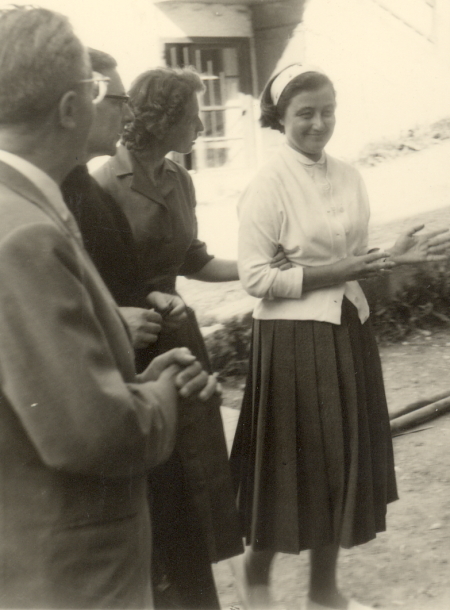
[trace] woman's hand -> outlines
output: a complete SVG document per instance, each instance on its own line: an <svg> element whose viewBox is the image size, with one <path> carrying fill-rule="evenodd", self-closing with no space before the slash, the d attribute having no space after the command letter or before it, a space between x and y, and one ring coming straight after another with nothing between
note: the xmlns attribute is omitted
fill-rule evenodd
<svg viewBox="0 0 450 610"><path fill-rule="evenodd" d="M133 307L119 307L120 311L127 324L131 335L133 348L144 348L151 344L155 343L161 330L161 326L163 321L161 315L154 311L146 309Z"/></svg>
<svg viewBox="0 0 450 610"><path fill-rule="evenodd" d="M359 256L349 256L335 263L324 265L303 267L303 290L304 292L341 284L353 280L359 280L369 278L394 267L396 265L390 259L389 253L381 251L377 251Z"/></svg>
<svg viewBox="0 0 450 610"><path fill-rule="evenodd" d="M282 271L288 269L289 269L293 266L287 257L281 245L279 245L277 251L275 255L271 260L270 267L273 268L277 268Z"/></svg>
<svg viewBox="0 0 450 610"><path fill-rule="evenodd" d="M337 272L342 275L342 281L348 281L366 279L377 275L381 272L389 270L395 266L394 262L390 260L390 253L378 250L364 255L349 256L335 264Z"/></svg>
<svg viewBox="0 0 450 610"><path fill-rule="evenodd" d="M414 264L426 262L440 261L447 260L450 255L450 234L448 229L442 229L420 235L415 234L423 229L425 225L421 224L414 227L403 234L401 234L390 251L392 259L396 264Z"/></svg>
<svg viewBox="0 0 450 610"><path fill-rule="evenodd" d="M187 318L186 306L182 299L177 295L168 294L157 291L153 291L147 295L146 299L149 304L157 310L162 317L164 330L172 331L178 329Z"/></svg>

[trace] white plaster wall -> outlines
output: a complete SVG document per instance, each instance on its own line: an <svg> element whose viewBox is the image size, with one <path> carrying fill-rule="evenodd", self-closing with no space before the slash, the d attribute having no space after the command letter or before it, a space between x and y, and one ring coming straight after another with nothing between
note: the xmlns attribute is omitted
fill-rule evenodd
<svg viewBox="0 0 450 610"><path fill-rule="evenodd" d="M147 69L162 64L162 47L159 39L160 33L156 9L153 3L148 0L38 0L37 5L61 12L69 17L78 34L85 44L108 52L114 56L119 64L119 70L127 87L138 74ZM10 4L12 0L0 0L0 7Z"/></svg>
<svg viewBox="0 0 450 610"><path fill-rule="evenodd" d="M328 148L332 153L352 158L366 143L396 134L417 124L424 123L450 115L450 70L435 45L371 0L310 0L306 7L303 26L288 44L286 52L279 64L279 68L299 58L305 48L306 61L320 65L331 77L337 90L338 104L336 132Z"/></svg>
<svg viewBox="0 0 450 610"><path fill-rule="evenodd" d="M150 0L39 0L38 5L58 11L68 16L85 44L108 52L116 58L119 64L119 70L127 87L138 74L147 69L163 64L162 54L164 39L182 39L188 36L221 37L250 37L252 33L251 16L248 8L240 5L204 4L197 2L188 3L175 1L157 3ZM0 7L10 4L12 0L0 0Z"/></svg>
<svg viewBox="0 0 450 610"><path fill-rule="evenodd" d="M238 5L206 4L195 2L190 3L166 1L155 4L157 8L158 30L163 39L173 39L191 37L250 37L252 33L251 14L247 7Z"/></svg>
<svg viewBox="0 0 450 610"><path fill-rule="evenodd" d="M430 38L434 36L433 7L424 0L374 0L375 2L384 7L394 15L421 33Z"/></svg>
<svg viewBox="0 0 450 610"><path fill-rule="evenodd" d="M434 0L435 6L435 16L433 26L433 36L437 43L443 60L450 63L450 0Z"/></svg>
<svg viewBox="0 0 450 610"><path fill-rule="evenodd" d="M303 58L321 65L334 80L338 95L338 121L335 135L329 147L330 152L351 158L368 142L396 134L415 125L450 115L450 71L443 59L450 61L450 0L435 0L441 8L441 21L435 24L440 53L435 45L380 7L379 0L309 0L304 15L304 23L290 40L278 68ZM67 14L86 44L108 51L119 61L119 68L127 87L135 76L144 70L162 63L162 38L181 35L214 36L218 35L245 36L251 32L247 7L233 5L189 3L169 2L164 9L149 0L40 0L39 4ZM403 12L411 5L411 18L417 19L418 0L402 0ZM10 0L0 0L0 7L9 4ZM277 135L271 132L269 142Z"/></svg>

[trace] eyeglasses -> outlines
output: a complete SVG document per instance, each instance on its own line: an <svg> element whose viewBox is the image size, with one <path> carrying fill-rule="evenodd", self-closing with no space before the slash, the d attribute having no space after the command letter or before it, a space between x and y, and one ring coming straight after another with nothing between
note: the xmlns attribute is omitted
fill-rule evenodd
<svg viewBox="0 0 450 610"><path fill-rule="evenodd" d="M110 81L110 78L104 76L100 73L94 71L91 78L79 80L77 84L88 83L93 83L93 95L92 104L98 104L105 98L109 81Z"/></svg>
<svg viewBox="0 0 450 610"><path fill-rule="evenodd" d="M125 94L121 95L117 94L106 94L103 99L110 99L122 102L123 104L127 104L129 102L130 96L129 96Z"/></svg>
<svg viewBox="0 0 450 610"><path fill-rule="evenodd" d="M127 105L130 100L130 96L128 95L122 94L124 95L120 95L113 93L107 93L104 99L107 100L117 100L118 102L122 102Z"/></svg>

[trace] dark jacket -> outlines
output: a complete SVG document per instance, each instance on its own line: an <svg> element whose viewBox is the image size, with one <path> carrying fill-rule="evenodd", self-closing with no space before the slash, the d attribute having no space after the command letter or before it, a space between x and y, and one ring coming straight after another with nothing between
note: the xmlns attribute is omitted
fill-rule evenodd
<svg viewBox="0 0 450 610"><path fill-rule="evenodd" d="M144 288L136 247L129 222L121 209L114 200L90 175L86 166L77 166L66 178L61 187L64 200L77 222L83 238L84 245L106 285L120 306L146 307L145 297L147 292Z"/></svg>

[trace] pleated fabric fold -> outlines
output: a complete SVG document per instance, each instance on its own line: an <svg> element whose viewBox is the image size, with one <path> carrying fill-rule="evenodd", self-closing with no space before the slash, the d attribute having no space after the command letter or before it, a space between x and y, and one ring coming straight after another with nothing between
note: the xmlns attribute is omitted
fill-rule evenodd
<svg viewBox="0 0 450 610"><path fill-rule="evenodd" d="M397 498L392 443L379 354L369 321L362 325L352 304L344 298L341 326L315 321L255 320L254 325L249 372L231 457L231 465L243 530L247 542L256 550L270 549L281 552L291 553L335 543L347 548L370 540L386 527L386 506Z"/></svg>

